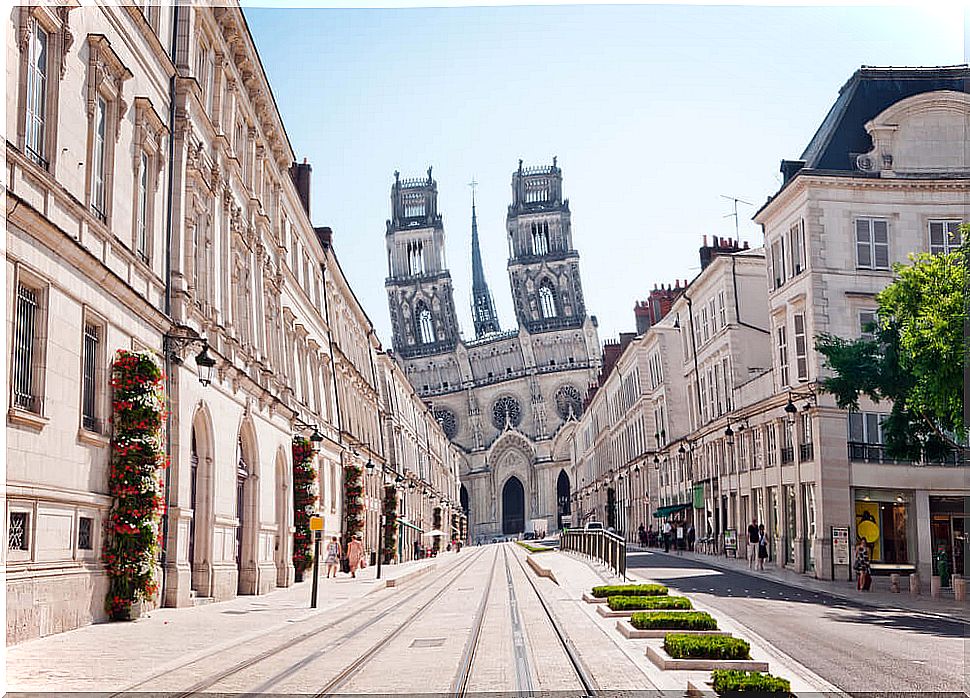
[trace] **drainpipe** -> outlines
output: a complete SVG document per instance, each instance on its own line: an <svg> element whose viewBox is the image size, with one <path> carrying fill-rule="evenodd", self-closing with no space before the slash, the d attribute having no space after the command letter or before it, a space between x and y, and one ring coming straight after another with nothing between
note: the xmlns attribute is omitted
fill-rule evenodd
<svg viewBox="0 0 970 698"><path fill-rule="evenodd" d="M331 361L331 368L338 433L338 443L341 448L340 457L340 473L342 482L342 471L344 458L343 453L344 444L341 409L335 364L335 358L333 332L329 312L329 304L326 285L327 273L327 268L324 260L320 265L323 282L322 294L324 307L324 316L327 324L329 349ZM331 249L329 245L324 245L324 253ZM343 530L343 524L340 529ZM341 503L341 511L343 506Z"/></svg>
<svg viewBox="0 0 970 698"><path fill-rule="evenodd" d="M173 375L174 369L169 342L163 338L164 371L166 378L166 451L170 464L165 470L165 510L162 520L161 580L159 595L160 600L164 604L167 576L166 571L168 544L170 495L171 481L171 461L173 422L172 390L175 383ZM166 214L166 228L164 306L164 313L171 321L172 290L171 286L172 264L171 255L173 231L173 205L175 174L173 165L175 148L174 142L176 107L176 77L178 71L176 67L170 79L169 92L170 103L169 118L169 158ZM180 4L174 3L172 19L171 61L176 66L176 57Z"/></svg>
<svg viewBox="0 0 970 698"><path fill-rule="evenodd" d="M762 333L770 335L770 331L747 323L741 320L738 287L738 282L736 272L736 258L732 253L731 257L732 267L732 276L733 282L736 319L737 324L746 327L756 330Z"/></svg>

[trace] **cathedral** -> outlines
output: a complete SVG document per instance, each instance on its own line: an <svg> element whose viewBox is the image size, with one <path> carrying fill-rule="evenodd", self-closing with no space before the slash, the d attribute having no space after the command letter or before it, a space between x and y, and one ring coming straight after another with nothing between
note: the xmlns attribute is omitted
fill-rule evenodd
<svg viewBox="0 0 970 698"><path fill-rule="evenodd" d="M391 191L392 218L385 224L388 261L387 289L394 351L412 385L433 411L449 438L463 449L461 503L468 515L471 541L488 540L497 536L557 530L569 515L570 436L583 409L584 394L599 370L600 352L595 317L587 315L579 269L579 255L573 245L569 203L562 195L562 173L554 157L551 165L524 168L521 160L512 175L512 199L507 212L506 232L509 247L508 274L515 311L515 328L502 329L484 273L473 193L471 218L472 310L475 339L464 339L458 324L451 276L445 263L444 224L437 207L437 186L429 167L426 178L401 179L397 171Z"/></svg>

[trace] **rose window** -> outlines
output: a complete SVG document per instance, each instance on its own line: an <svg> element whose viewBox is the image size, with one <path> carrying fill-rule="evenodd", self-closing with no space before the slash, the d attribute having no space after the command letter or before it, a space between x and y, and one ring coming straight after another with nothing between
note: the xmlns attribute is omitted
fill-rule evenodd
<svg viewBox="0 0 970 698"><path fill-rule="evenodd" d="M495 402L492 409L493 417L493 423L497 429L502 430L505 428L507 422L513 426L518 426L521 421L521 411L518 401L514 398L510 396L503 396Z"/></svg>
<svg viewBox="0 0 970 698"><path fill-rule="evenodd" d="M582 402L582 398L578 390L572 386L568 385L560 388L557 392L555 398L557 412L563 420L569 419L571 414L576 420L581 416L583 407Z"/></svg>

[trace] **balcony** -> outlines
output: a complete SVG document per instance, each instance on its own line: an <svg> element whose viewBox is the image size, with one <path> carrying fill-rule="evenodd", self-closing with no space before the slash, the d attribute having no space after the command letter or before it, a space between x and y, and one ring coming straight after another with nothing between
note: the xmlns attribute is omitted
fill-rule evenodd
<svg viewBox="0 0 970 698"><path fill-rule="evenodd" d="M794 447L782 447L781 450L781 465L789 464L794 462Z"/></svg>
<svg viewBox="0 0 970 698"><path fill-rule="evenodd" d="M874 444L851 441L847 443L849 462L877 463L916 466L955 466L964 465L965 461L961 456L960 452L956 450L949 452L944 458L912 462L912 461L897 460L888 456L886 446L879 444Z"/></svg>
<svg viewBox="0 0 970 698"><path fill-rule="evenodd" d="M801 462L813 461L814 457L814 443L802 443L799 448L799 458Z"/></svg>

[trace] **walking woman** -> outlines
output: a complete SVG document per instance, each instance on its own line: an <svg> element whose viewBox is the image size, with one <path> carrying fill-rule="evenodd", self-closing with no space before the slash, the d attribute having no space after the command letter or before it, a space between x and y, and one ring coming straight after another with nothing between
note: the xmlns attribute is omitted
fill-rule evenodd
<svg viewBox="0 0 970 698"><path fill-rule="evenodd" d="M859 537L855 550L855 559L854 568L857 573L857 589L861 591L869 591L871 584L871 572L870 559L868 545L865 539Z"/></svg>
<svg viewBox="0 0 970 698"><path fill-rule="evenodd" d="M348 543L347 554L349 565L349 569L352 577L356 578L356 571L360 568L364 553L362 544L359 534Z"/></svg>
<svg viewBox="0 0 970 698"><path fill-rule="evenodd" d="M765 569L764 565L769 556L768 541L765 531L764 524L759 524L759 537L757 557L758 557L758 565L757 569L762 571Z"/></svg>
<svg viewBox="0 0 970 698"><path fill-rule="evenodd" d="M341 546L334 535L326 547L326 555L325 559L326 569L326 575L329 579L332 575L335 579L338 569L339 561L341 553Z"/></svg>

